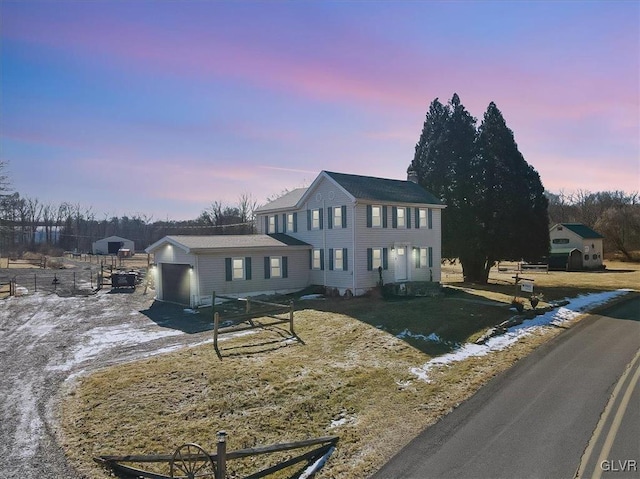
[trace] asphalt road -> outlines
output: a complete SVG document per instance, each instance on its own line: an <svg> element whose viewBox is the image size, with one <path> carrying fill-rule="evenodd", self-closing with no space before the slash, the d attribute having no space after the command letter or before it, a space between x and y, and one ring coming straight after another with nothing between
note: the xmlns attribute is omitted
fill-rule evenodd
<svg viewBox="0 0 640 479"><path fill-rule="evenodd" d="M419 435L375 474L371 479L486 478L574 478L579 469L583 477L640 477L640 435L638 377L640 360L637 356L640 349L640 297L596 315L592 315L544 346L486 385L479 392L442 420Z"/></svg>

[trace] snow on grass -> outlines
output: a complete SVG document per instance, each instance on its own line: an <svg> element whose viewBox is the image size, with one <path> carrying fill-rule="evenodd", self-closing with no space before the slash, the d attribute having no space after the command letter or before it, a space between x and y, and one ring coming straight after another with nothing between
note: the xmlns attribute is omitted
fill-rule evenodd
<svg viewBox="0 0 640 479"><path fill-rule="evenodd" d="M135 346L158 339L185 334L181 331L177 330L143 330L127 324L122 325L99 327L93 328L87 332L85 341L80 345L76 347L71 358L53 369L66 371L83 362L91 359L115 347L120 347Z"/></svg>
<svg viewBox="0 0 640 479"><path fill-rule="evenodd" d="M427 382L432 382L429 374L432 369L470 358L484 356L492 352L506 349L518 341L521 337L535 333L542 328L552 325L556 326L573 319L585 312L631 291L625 288L620 290L603 292L584 295L571 299L567 305L525 321L521 324L509 328L504 334L490 338L485 344L466 343L450 353L442 355L432 359L420 367L411 368L410 372L418 379Z"/></svg>

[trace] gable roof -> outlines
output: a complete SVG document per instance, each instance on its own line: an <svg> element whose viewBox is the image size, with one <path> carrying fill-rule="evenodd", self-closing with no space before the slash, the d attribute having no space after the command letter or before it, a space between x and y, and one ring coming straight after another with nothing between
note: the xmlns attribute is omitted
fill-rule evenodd
<svg viewBox="0 0 640 479"><path fill-rule="evenodd" d="M165 244L171 244L182 249L187 253L200 253L213 252L218 250L246 248L254 248L258 249L271 248L280 248L294 246L311 246L306 243L284 234L262 235L264 234L254 234L250 235L178 235L166 236L145 249L146 253L151 253Z"/></svg>
<svg viewBox="0 0 640 479"><path fill-rule="evenodd" d="M299 207L317 183L323 178L327 178L335 183L354 199L376 202L395 203L407 203L437 205L444 207L444 203L419 185L411 181L390 179L333 172L322 171L309 188L298 188L257 209L258 213Z"/></svg>
<svg viewBox="0 0 640 479"><path fill-rule="evenodd" d="M356 199L385 202L414 203L440 205L444 204L432 194L416 183L411 181L380 178L365 176L325 171L323 173L332 179Z"/></svg>
<svg viewBox="0 0 640 479"><path fill-rule="evenodd" d="M592 229L587 226L583 224L575 223L562 223L555 226L562 226L566 228L581 237L585 239L599 239L604 237Z"/></svg>
<svg viewBox="0 0 640 479"><path fill-rule="evenodd" d="M255 212L259 212L263 210L269 210L286 209L295 207L300 199L309 188L298 188L293 190L256 209Z"/></svg>

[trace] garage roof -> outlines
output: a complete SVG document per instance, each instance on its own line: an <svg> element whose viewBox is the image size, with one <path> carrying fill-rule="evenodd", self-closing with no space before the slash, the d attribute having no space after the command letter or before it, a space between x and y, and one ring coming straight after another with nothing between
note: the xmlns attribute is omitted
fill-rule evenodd
<svg viewBox="0 0 640 479"><path fill-rule="evenodd" d="M167 243L179 247L188 253L199 253L212 252L218 250L246 248L255 248L259 249L270 248L279 248L295 246L310 247L310 245L285 234L261 235L253 235L178 235L166 236L160 240L146 248L146 253L151 253Z"/></svg>

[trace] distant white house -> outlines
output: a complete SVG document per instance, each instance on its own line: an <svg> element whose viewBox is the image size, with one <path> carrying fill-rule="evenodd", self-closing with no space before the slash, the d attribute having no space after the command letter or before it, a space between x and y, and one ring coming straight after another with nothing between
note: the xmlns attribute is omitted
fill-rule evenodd
<svg viewBox="0 0 640 479"><path fill-rule="evenodd" d="M590 270L601 269L603 266L603 236L585 225L574 223L561 223L553 226L550 230L551 249L550 253L549 264L550 269L573 271L580 270Z"/></svg>
<svg viewBox="0 0 640 479"><path fill-rule="evenodd" d="M441 277L441 213L445 206L413 180L395 180L322 171L309 188L296 189L256 210L258 235L167 236L147 248L145 252L155 254L157 299L195 306L210 303L213 290L220 295L237 295L292 292L313 285L321 285L343 294L361 295L375 287L382 276L383 283L439 282Z"/></svg>
<svg viewBox="0 0 640 479"><path fill-rule="evenodd" d="M135 251L135 246L134 241L117 236L111 236L95 241L92 245L92 254L117 254L121 250L127 250L131 256Z"/></svg>

